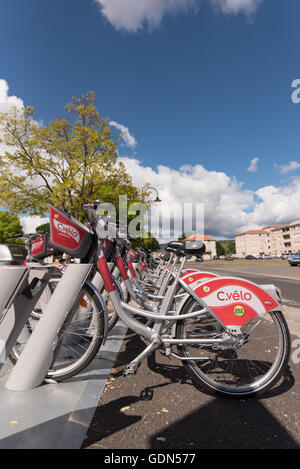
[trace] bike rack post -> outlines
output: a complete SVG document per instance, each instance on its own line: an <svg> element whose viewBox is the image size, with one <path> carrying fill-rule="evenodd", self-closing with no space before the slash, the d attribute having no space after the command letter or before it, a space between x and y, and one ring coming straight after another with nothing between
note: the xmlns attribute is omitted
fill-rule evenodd
<svg viewBox="0 0 300 469"><path fill-rule="evenodd" d="M14 369L6 383L6 388L13 391L20 391L32 389L42 384L53 360L53 353L58 332L60 329L68 313L72 307L92 267L92 264L69 264L44 310L42 316L29 339Z"/></svg>
<svg viewBox="0 0 300 469"><path fill-rule="evenodd" d="M48 275L51 274L52 269L44 266L35 266L29 269L27 263L27 267L2 267L0 270L0 345L0 369L5 363L12 348L15 344L33 308L40 297L47 283Z"/></svg>

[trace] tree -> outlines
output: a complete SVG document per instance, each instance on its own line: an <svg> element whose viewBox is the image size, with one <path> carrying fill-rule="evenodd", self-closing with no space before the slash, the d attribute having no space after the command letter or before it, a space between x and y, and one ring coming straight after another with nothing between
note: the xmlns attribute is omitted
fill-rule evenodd
<svg viewBox="0 0 300 469"><path fill-rule="evenodd" d="M36 228L36 232L40 234L50 233L50 223L47 223L40 225L37 227Z"/></svg>
<svg viewBox="0 0 300 469"><path fill-rule="evenodd" d="M8 243L7 237L12 235L21 234L23 231L20 221L19 217L6 211L1 211L0 214L0 241L1 243L5 242ZM10 242L18 242L18 240L13 240L15 241L10 240Z"/></svg>
<svg viewBox="0 0 300 469"><path fill-rule="evenodd" d="M149 232L144 238L140 237L133 241L132 244L133 249L142 248L143 248L152 252L154 251L158 251L161 249L160 245L158 241L154 236L153 238Z"/></svg>
<svg viewBox="0 0 300 469"><path fill-rule="evenodd" d="M186 235L184 232L179 236L178 237L178 241L183 241L190 235Z"/></svg>
<svg viewBox="0 0 300 469"><path fill-rule="evenodd" d="M221 242L219 241L217 241L216 244L216 248L217 256L224 256L226 252Z"/></svg>
<svg viewBox="0 0 300 469"><path fill-rule="evenodd" d="M139 200L139 193L122 163L117 161L117 139L112 136L108 118L102 118L95 106L96 99L93 91L79 98L73 98L66 106L66 117L56 119L47 125L39 126L34 119L34 108L29 106L21 110L14 107L5 113L0 113L0 141L6 149L1 156L0 171L0 203L14 213L28 213L32 215L44 215L48 210L49 203L61 207L77 218L82 219L84 214L82 210L83 204L92 202L98 199L107 202L113 203L118 211L118 194L127 195L129 203Z"/></svg>

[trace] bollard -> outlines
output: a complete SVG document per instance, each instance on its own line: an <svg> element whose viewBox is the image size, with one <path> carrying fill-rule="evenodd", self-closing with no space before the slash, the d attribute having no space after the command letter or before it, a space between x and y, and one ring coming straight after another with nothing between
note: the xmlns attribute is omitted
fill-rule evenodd
<svg viewBox="0 0 300 469"><path fill-rule="evenodd" d="M58 332L62 326L67 315L74 303L92 267L92 264L70 264L67 268L48 303L45 308L42 316L27 343L14 369L6 383L6 388L15 391L20 391L32 389L42 384L53 360L53 351Z"/></svg>
<svg viewBox="0 0 300 469"><path fill-rule="evenodd" d="M28 269L29 263L26 267L6 268L4 267L0 269L0 283L1 287L0 292L1 317L0 322L0 369L5 363L12 348L15 344L23 328L35 305L43 292L48 280L51 276L53 269L51 266L32 265Z"/></svg>

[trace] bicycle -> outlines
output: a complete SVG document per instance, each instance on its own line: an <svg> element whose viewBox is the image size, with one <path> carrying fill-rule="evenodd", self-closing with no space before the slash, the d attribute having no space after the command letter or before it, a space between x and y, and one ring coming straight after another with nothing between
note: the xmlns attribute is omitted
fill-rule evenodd
<svg viewBox="0 0 300 469"><path fill-rule="evenodd" d="M182 259L179 267L175 272L167 268L167 278L173 277L173 281L168 287L166 294L162 299L158 309L150 311L145 309L137 308L122 301L115 285L102 250L108 227L107 221L96 213L96 204L89 204L84 207L88 217L91 231L81 233L81 225L59 210L50 206L51 242L56 248L71 254L75 251L83 254L84 261L97 267L118 317L132 330L144 338L147 344L145 350L128 365L124 375L131 375L135 373L140 362L155 350L160 349L170 358L174 357L180 359L196 383L206 392L220 396L240 397L250 397L264 393L276 384L284 372L290 355L290 338L288 328L282 312L278 290L274 286L260 287L252 282L233 277L217 277L202 281L193 290L181 277L187 255L202 255L204 247L201 241L170 242L167 248ZM71 227L79 235L64 237L58 227L57 218L62 225ZM175 311L171 309L178 286L186 292ZM116 261L124 281L129 277L119 252ZM145 325L133 316L133 313L149 320ZM79 292L74 292L75 298ZM103 315L104 322L106 312Z"/></svg>

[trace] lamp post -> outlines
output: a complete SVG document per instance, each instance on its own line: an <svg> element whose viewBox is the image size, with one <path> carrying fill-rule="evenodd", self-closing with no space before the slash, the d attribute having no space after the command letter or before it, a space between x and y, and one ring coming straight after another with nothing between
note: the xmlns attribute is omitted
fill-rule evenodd
<svg viewBox="0 0 300 469"><path fill-rule="evenodd" d="M156 195L156 199L152 202L158 203L163 201L159 198L158 190L155 187L151 186L147 188L146 191L152 190L155 191ZM151 225L151 207L150 210L150 237L151 235L150 248L152 254L152 242ZM143 248L144 246L144 236L143 238ZM152 256L151 257L152 259Z"/></svg>

